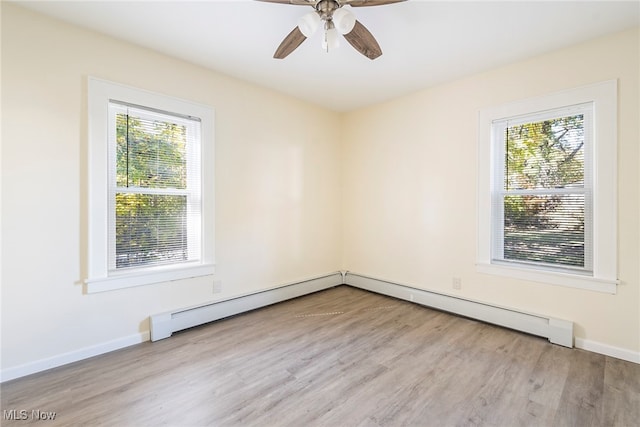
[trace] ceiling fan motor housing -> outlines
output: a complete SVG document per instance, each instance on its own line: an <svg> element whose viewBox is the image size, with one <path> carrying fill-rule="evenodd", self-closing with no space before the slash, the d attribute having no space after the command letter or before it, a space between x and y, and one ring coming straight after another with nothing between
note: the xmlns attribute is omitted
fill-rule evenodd
<svg viewBox="0 0 640 427"><path fill-rule="evenodd" d="M332 19L334 11L341 7L336 0L322 0L317 3L315 7L322 20L328 21Z"/></svg>
<svg viewBox="0 0 640 427"><path fill-rule="evenodd" d="M347 34L354 28L356 20L354 15L346 9L342 9L339 3L334 0L322 0L315 5L316 10L301 17L298 23L298 27L305 37L310 37L315 33L319 26L320 22L325 21L324 28L327 32L335 28L340 34Z"/></svg>

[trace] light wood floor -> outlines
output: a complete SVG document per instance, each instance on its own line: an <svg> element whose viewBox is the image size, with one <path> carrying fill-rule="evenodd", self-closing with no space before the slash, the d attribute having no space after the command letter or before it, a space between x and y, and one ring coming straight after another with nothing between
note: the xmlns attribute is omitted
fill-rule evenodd
<svg viewBox="0 0 640 427"><path fill-rule="evenodd" d="M580 350L552 345L545 340L345 286L342 286L179 333L167 340L144 344L2 384L2 410L27 410L27 421L3 421L2 425L48 425L179 426L202 425L229 426L439 426L470 425L497 426L638 426L640 422L640 365ZM56 411L55 421L35 421L31 410Z"/></svg>

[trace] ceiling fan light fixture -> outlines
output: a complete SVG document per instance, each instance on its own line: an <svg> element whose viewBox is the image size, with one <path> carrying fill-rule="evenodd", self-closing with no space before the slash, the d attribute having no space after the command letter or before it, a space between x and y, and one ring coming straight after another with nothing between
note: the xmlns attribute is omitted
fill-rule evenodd
<svg viewBox="0 0 640 427"><path fill-rule="evenodd" d="M317 12L313 11L306 14L300 18L298 23L298 27L304 36L308 38L312 36L320 25L321 19Z"/></svg>
<svg viewBox="0 0 640 427"><path fill-rule="evenodd" d="M344 8L340 8L334 11L332 20L338 32L342 34L346 34L351 32L355 26L356 20L355 16L348 10Z"/></svg>
<svg viewBox="0 0 640 427"><path fill-rule="evenodd" d="M339 48L339 35L337 29L332 25L326 27L322 43L322 48L327 52L332 49Z"/></svg>

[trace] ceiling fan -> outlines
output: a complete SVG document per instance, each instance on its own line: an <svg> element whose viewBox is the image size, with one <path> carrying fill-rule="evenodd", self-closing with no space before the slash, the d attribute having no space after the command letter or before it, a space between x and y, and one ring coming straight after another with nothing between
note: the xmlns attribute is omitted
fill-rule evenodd
<svg viewBox="0 0 640 427"><path fill-rule="evenodd" d="M357 20L351 12L341 7L348 5L354 7L377 6L401 2L406 0L258 0L260 1L313 7L314 11L301 17L298 24L283 40L274 54L274 58L283 59L291 53L318 29L320 23L324 22L324 34L322 42L323 49L327 51L336 47L338 43L338 33L342 34L349 43L360 53L372 60L382 55L382 50L373 35Z"/></svg>

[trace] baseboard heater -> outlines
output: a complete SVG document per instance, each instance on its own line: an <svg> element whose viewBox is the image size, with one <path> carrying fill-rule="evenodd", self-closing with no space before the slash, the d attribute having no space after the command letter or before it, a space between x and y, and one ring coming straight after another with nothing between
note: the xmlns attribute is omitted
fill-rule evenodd
<svg viewBox="0 0 640 427"><path fill-rule="evenodd" d="M241 296L226 300L218 301L207 304L158 314L150 316L151 342L170 337L172 333L259 308L343 284L343 274L339 272L324 276L310 279L259 292Z"/></svg>
<svg viewBox="0 0 640 427"><path fill-rule="evenodd" d="M546 338L552 343L573 348L573 322L544 316L516 311L479 302L448 295L436 293L412 287L348 272L343 272L344 283L351 286L419 304L448 312L494 324Z"/></svg>
<svg viewBox="0 0 640 427"><path fill-rule="evenodd" d="M416 288L409 286L345 271L343 271L255 293L193 307L157 314L150 317L151 340L155 341L170 337L172 333L287 300L344 284L474 319L547 338L550 342L567 347L573 347L573 322L514 310Z"/></svg>

